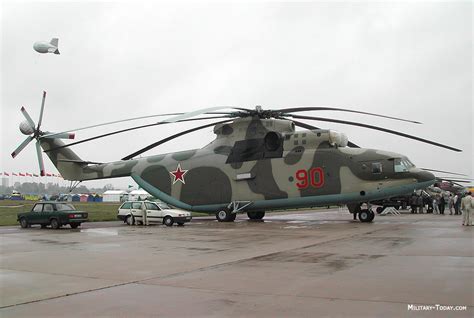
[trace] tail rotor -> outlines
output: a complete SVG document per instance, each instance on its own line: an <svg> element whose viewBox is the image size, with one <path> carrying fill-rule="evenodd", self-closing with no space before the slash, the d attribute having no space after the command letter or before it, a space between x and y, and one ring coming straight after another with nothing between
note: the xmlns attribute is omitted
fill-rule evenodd
<svg viewBox="0 0 474 318"><path fill-rule="evenodd" d="M40 141L43 138L73 139L74 139L75 135L74 133L64 133L56 134L53 136L47 136L53 133L44 131L46 132L41 131L41 126L43 117L46 94L44 90L41 106L40 113L37 126L29 114L24 107L21 108L21 112L26 120L20 123L19 129L23 134L29 136L12 152L11 156L14 158L33 140L36 139L36 150L39 164L40 174L41 176L45 176L44 163L42 156L42 151Z"/></svg>

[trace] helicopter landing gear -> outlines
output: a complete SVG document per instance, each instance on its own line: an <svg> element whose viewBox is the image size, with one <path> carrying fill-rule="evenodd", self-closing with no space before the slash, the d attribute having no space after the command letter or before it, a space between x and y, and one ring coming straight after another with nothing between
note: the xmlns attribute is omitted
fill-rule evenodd
<svg viewBox="0 0 474 318"><path fill-rule="evenodd" d="M265 215L265 211L258 211L256 212L247 212L247 214L250 220L261 220Z"/></svg>
<svg viewBox="0 0 474 318"><path fill-rule="evenodd" d="M370 204L367 203L367 207L366 209L362 209L362 203L355 203L353 204L348 204L347 206L349 210L349 212L353 214L354 220L358 219L356 218L358 217L361 222L372 222L375 217L375 213L372 210Z"/></svg>
<svg viewBox="0 0 474 318"><path fill-rule="evenodd" d="M232 213L229 208L225 208L223 209L222 209L216 213L216 219L220 222L232 222L234 221L236 217L236 213Z"/></svg>
<svg viewBox="0 0 474 318"><path fill-rule="evenodd" d="M372 222L375 216L375 213L370 209L361 209L358 216L360 221L365 223L366 222Z"/></svg>
<svg viewBox="0 0 474 318"><path fill-rule="evenodd" d="M227 207L223 208L217 212L216 213L216 219L220 222L233 222L236 218L237 213L240 212L253 203L250 201L234 201L229 203ZM264 214L261 217L263 218Z"/></svg>

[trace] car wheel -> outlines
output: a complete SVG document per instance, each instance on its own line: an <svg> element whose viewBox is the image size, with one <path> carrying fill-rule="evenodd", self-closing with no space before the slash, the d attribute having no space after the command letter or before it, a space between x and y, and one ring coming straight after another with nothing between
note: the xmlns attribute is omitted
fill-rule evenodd
<svg viewBox="0 0 474 318"><path fill-rule="evenodd" d="M58 229L60 228L60 224L58 220L54 218L50 220L50 222L52 229Z"/></svg>
<svg viewBox="0 0 474 318"><path fill-rule="evenodd" d="M24 218L24 217L20 219L20 224L21 228L28 228L30 226L29 223L26 218Z"/></svg>
<svg viewBox="0 0 474 318"><path fill-rule="evenodd" d="M172 217L170 216L166 216L163 221L163 225L164 224L169 227L173 225L174 223L174 221Z"/></svg>
<svg viewBox="0 0 474 318"><path fill-rule="evenodd" d="M133 225L134 225L135 221L134 222L134 217L131 215L130 215L126 217L126 224L130 226Z"/></svg>
<svg viewBox="0 0 474 318"><path fill-rule="evenodd" d="M382 206L376 208L376 212L379 214L383 212L384 208L385 207L380 207Z"/></svg>
<svg viewBox="0 0 474 318"><path fill-rule="evenodd" d="M75 229L79 227L80 225L80 223L71 223L70 225L72 229Z"/></svg>

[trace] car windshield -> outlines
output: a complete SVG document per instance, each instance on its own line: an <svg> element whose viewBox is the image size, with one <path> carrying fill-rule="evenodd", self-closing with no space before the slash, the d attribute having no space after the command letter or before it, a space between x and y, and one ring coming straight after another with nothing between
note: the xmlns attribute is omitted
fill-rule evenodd
<svg viewBox="0 0 474 318"><path fill-rule="evenodd" d="M56 206L56 210L59 211L70 211L75 210L75 207L73 205L64 203L57 203Z"/></svg>
<svg viewBox="0 0 474 318"><path fill-rule="evenodd" d="M163 210L172 209L165 203L160 203L158 204L161 209Z"/></svg>

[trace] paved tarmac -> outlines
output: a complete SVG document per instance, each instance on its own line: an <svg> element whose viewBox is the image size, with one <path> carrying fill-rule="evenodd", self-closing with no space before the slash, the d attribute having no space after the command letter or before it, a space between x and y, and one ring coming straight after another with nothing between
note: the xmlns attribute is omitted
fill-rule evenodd
<svg viewBox="0 0 474 318"><path fill-rule="evenodd" d="M353 222L348 212L336 209L315 212L281 213L267 215L264 222L251 222L241 214L234 223L219 223L210 218L197 219L183 227L148 226L127 226L120 222L89 223L76 230L66 228L59 230L34 228L23 230L16 227L0 227L1 262L0 267L0 317L9 317L344 317L473 317L474 290L473 228L461 226L461 216L423 215L377 216L372 224ZM456 311L444 306L467 306Z"/></svg>

